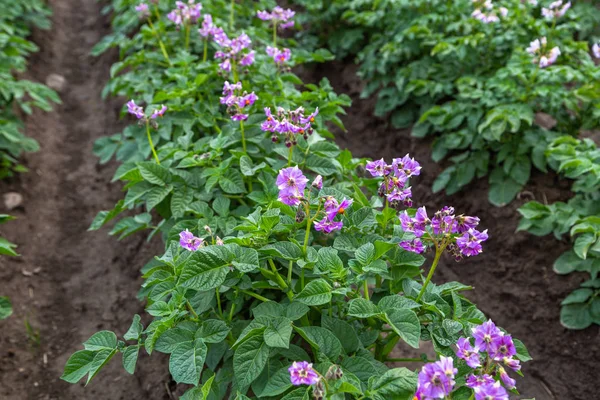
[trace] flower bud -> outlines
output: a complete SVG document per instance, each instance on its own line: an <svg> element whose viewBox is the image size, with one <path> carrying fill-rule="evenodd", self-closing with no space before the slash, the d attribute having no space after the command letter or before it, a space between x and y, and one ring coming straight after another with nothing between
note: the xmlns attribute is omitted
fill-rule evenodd
<svg viewBox="0 0 600 400"><path fill-rule="evenodd" d="M217 235L216 241L216 245L220 246L224 245L224 244L223 240L219 237Z"/></svg>
<svg viewBox="0 0 600 400"><path fill-rule="evenodd" d="M211 230L210 226L206 225L205 224L204 229L210 236L212 234L212 230Z"/></svg>
<svg viewBox="0 0 600 400"><path fill-rule="evenodd" d="M313 180L312 185L312 187L314 187L319 190L321 190L323 186L322 177L321 175L317 175L317 177Z"/></svg>
<svg viewBox="0 0 600 400"><path fill-rule="evenodd" d="M295 219L297 223L300 223L305 219L306 215L302 208L300 206L297 210L296 214Z"/></svg>

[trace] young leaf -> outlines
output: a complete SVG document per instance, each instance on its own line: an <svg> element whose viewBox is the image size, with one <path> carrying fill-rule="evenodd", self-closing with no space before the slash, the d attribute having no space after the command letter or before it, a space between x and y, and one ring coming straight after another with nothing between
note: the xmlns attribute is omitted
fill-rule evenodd
<svg viewBox="0 0 600 400"><path fill-rule="evenodd" d="M207 351L207 347L202 339L195 339L197 340L180 343L172 352L169 361L169 370L176 383L186 383L194 385L198 385L200 379L200 375L206 358Z"/></svg>
<svg viewBox="0 0 600 400"><path fill-rule="evenodd" d="M80 380L89 372L93 362L96 352L88 350L82 350L74 353L68 360L65 367L64 372L60 379L64 380L70 383L76 383Z"/></svg>

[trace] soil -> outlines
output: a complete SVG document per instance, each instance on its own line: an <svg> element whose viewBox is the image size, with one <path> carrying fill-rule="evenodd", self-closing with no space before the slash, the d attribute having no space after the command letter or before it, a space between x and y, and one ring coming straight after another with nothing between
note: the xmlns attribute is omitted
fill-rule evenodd
<svg viewBox="0 0 600 400"><path fill-rule="evenodd" d="M100 17L101 4L94 0L49 0L54 12L52 31L35 33L33 39L42 49L31 60L29 78L43 82L51 73L65 77L61 105L52 113L37 112L26 120L26 133L41 142L41 151L24 158L31 171L12 180L0 182L0 193L19 192L24 198L22 206L10 212L19 219L1 227L0 234L19 244L20 258L0 258L0 295L10 296L14 306L14 315L0 323L0 399L100 399L168 399L173 397L166 359L160 355L142 356L135 376L126 374L116 359L86 387L67 384L59 379L66 360L91 334L102 329L115 330L120 336L126 331L135 313L144 313L135 295L140 286L139 268L162 246L159 241L147 243L141 234L119 242L104 230L88 233L87 228L99 210L108 209L121 197L119 185L109 183L116 164L99 166L91 150L95 139L119 131L118 112L123 102L102 101L100 94L116 56L113 52L96 59L89 55L90 48L109 32L108 21ZM362 100L359 96L362 85L356 77L354 65L333 63L302 74L312 81L327 75L337 91L349 94L355 100L350 114L343 119L349 133L339 133L339 144L352 150L356 155L388 159L410 153L423 164L423 173L414 183L414 199L432 211L448 203L454 205L458 212L479 216L491 235L482 256L456 264L451 259L445 259L433 281L457 280L476 287L470 296L493 320L526 343L535 360L523 366L524 377L517 381L524 398L581 400L596 398L596 361L600 356L598 326L577 332L564 329L559 322L560 301L586 277L580 275L558 276L551 270L552 262L570 246L551 237L536 238L526 233L515 233L518 220L517 208L532 197L549 201L569 198L568 183L552 175L534 175L522 198L503 208L494 208L487 201L487 183L484 179L476 182L460 194L448 197L432 193L430 188L441 167L430 160L430 142L411 138L409 130L392 129L382 120L373 117L374 99Z"/></svg>

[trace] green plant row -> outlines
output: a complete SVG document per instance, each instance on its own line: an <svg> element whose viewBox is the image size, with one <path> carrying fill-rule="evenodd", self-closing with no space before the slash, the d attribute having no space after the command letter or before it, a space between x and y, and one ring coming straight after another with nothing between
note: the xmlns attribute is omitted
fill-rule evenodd
<svg viewBox="0 0 600 400"><path fill-rule="evenodd" d="M534 201L527 203L518 210L523 217L518 229L528 231L535 235L542 236L552 233L558 239L568 233L573 243L573 248L563 254L555 261L553 269L559 274L568 274L576 271L588 273L591 277L584 282L561 303L561 323L569 329L584 329L593 324L600 324L600 280L598 276L600 269L600 149L591 139L576 139L568 136L564 136L552 141L546 152L551 168L566 177L574 180L572 189L575 194L568 202L558 202L551 204L544 204Z"/></svg>
<svg viewBox="0 0 600 400"><path fill-rule="evenodd" d="M126 97L128 118L138 121L118 134L98 140L94 150L103 163L114 157L121 163L113 179L124 182L124 196L113 209L100 212L90 227L95 230L117 219L110 233L122 237L141 231L164 238L165 251L142 268L144 282L138 296L146 302L147 317L136 316L124 336L107 330L96 333L68 360L62 379L74 384L84 378L88 384L114 356L121 353L124 370L134 374L140 351L169 353L169 371L176 383L191 385L181 399L405 399L433 397L459 399L482 398L493 391L508 399L507 391L518 393L507 369L520 374L520 363L531 359L522 343L494 325L463 293L473 288L457 282L433 283L434 273L444 252L459 258L479 255L488 232L476 230L479 218L457 214L448 206L434 214L412 206L409 182L421 174L418 162L407 155L387 162L359 159L335 144L326 124L337 123L350 99L335 94L326 79L317 84L305 84L291 69L305 62L319 62L332 58L325 50L309 51L281 28L293 29L294 17L271 1L203 1L201 11L196 3L114 1L105 11L113 13L113 32L95 48L96 53L118 46L121 56L104 93ZM409 348L419 349L429 341L440 361L409 355ZM420 362L425 365L419 373L389 363ZM434 257L427 276L423 276L424 254Z"/></svg>
<svg viewBox="0 0 600 400"><path fill-rule="evenodd" d="M26 171L25 167L18 162L18 157L24 152L38 151L39 145L35 140L26 136L22 133L23 125L20 117L21 113L31 114L34 107L49 112L52 108L52 103L60 103L58 95L51 89L42 84L19 78L19 75L25 72L27 67L27 57L39 48L26 38L31 34L31 28L49 29L50 25L49 17L50 11L43 0L0 0L0 60L0 178L11 176L16 172Z"/></svg>
<svg viewBox="0 0 600 400"><path fill-rule="evenodd" d="M434 137L432 159L449 165L434 182L433 190L453 194L463 189L476 178L489 177L489 201L497 207L511 202L528 181L533 168L546 172L545 148L557 137L566 134L577 137L582 129L597 129L600 125L600 70L596 66L589 51L594 39L598 39L599 14L594 2L577 1L569 9L567 2L507 0L500 1L442 0L329 0L295 0L310 13L304 18L313 29L305 43L324 42L339 57L356 57L360 76L366 81L363 96L378 96L375 112L397 128L411 127L415 137ZM540 121L540 112L552 117L544 123ZM534 40L541 40L542 46L536 50ZM545 19L546 9L553 16Z"/></svg>
<svg viewBox="0 0 600 400"><path fill-rule="evenodd" d="M0 236L0 256L6 255L9 256L18 256L15 250L16 246L15 244L10 242L4 238ZM0 296L0 320L8 318L12 313L12 305L9 299L4 296ZM15 218L5 214L0 214L0 224L2 224Z"/></svg>

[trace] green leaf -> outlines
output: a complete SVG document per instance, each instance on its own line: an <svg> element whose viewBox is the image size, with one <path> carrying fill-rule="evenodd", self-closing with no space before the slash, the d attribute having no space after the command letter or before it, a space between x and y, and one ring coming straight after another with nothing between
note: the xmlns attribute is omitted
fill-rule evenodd
<svg viewBox="0 0 600 400"><path fill-rule="evenodd" d="M523 186L510 177L504 174L502 168L496 168L489 177L490 187L488 197L489 201L494 205L500 207L504 206L510 203L522 189Z"/></svg>
<svg viewBox="0 0 600 400"><path fill-rule="evenodd" d="M409 345L414 348L419 348L419 343L421 332L421 327L419 319L415 312L407 309L397 309L395 310L386 311L384 319L399 336Z"/></svg>
<svg viewBox="0 0 600 400"><path fill-rule="evenodd" d="M226 338L230 331L230 328L223 321L214 319L210 319L203 322L200 328L196 334L196 337L202 338L204 342L209 343L217 343L222 341Z"/></svg>
<svg viewBox="0 0 600 400"><path fill-rule="evenodd" d="M515 347L517 353L516 356L520 361L525 362L532 360L532 358L529 353L525 346L520 340L516 339L513 338L513 340Z"/></svg>
<svg viewBox="0 0 600 400"><path fill-rule="evenodd" d="M164 167L148 160L143 162L138 162L137 164L143 179L155 185L164 186L171 181L171 175L168 170Z"/></svg>
<svg viewBox="0 0 600 400"><path fill-rule="evenodd" d="M18 253L14 250L17 246L14 244L5 239L0 237L0 255L17 256L18 256Z"/></svg>
<svg viewBox="0 0 600 400"><path fill-rule="evenodd" d="M264 332L264 340L266 344L270 347L283 348L289 348L292 331L292 322L290 319L283 317L276 317L269 321L269 325L267 327Z"/></svg>
<svg viewBox="0 0 600 400"><path fill-rule="evenodd" d="M12 305L9 298L8 297L0 296L0 320L2 320L8 318L12 313L13 312Z"/></svg>
<svg viewBox="0 0 600 400"><path fill-rule="evenodd" d="M193 199L193 190L187 187L179 188L173 192L171 199L171 211L174 218L181 218L184 214L187 209L188 205L192 203Z"/></svg>
<svg viewBox="0 0 600 400"><path fill-rule="evenodd" d="M169 370L176 383L186 383L194 385L198 385L201 373L207 353L207 347L202 339L197 339L193 341L180 343L174 350L171 355L169 361Z"/></svg>
<svg viewBox="0 0 600 400"><path fill-rule="evenodd" d="M218 182L221 188L225 193L232 194L237 194L246 192L244 184L243 177L237 169L230 168L226 170L225 174L220 177Z"/></svg>
<svg viewBox="0 0 600 400"><path fill-rule="evenodd" d="M138 340L143 330L143 326L141 323L141 318L140 316L136 314L133 319L132 323L127 332L125 333L124 338L126 340Z"/></svg>
<svg viewBox="0 0 600 400"><path fill-rule="evenodd" d="M336 336L330 331L322 327L314 326L310 326L306 327L293 327L311 346L315 352L325 355L330 361L335 362L342 352L342 345Z"/></svg>
<svg viewBox="0 0 600 400"><path fill-rule="evenodd" d="M297 388L283 397L282 396L281 400L309 400L310 398L310 387L305 387Z"/></svg>
<svg viewBox="0 0 600 400"><path fill-rule="evenodd" d="M130 374L134 374L139 352L139 345L131 346L126 347L124 351L122 356L123 366L126 371Z"/></svg>
<svg viewBox="0 0 600 400"><path fill-rule="evenodd" d="M96 352L93 360L91 364L86 384L87 385L112 358L116 353L117 349L105 349Z"/></svg>
<svg viewBox="0 0 600 400"><path fill-rule="evenodd" d="M579 303L583 303L587 302L590 297L594 294L594 290L586 288L579 288L569 294L561 303L562 306L566 305Z"/></svg>
<svg viewBox="0 0 600 400"><path fill-rule="evenodd" d="M210 248L201 248L192 255L185 263L178 282L181 286L201 291L205 291L217 288L224 282L231 264L229 260L223 258L223 254L218 254L210 250Z"/></svg>
<svg viewBox="0 0 600 400"><path fill-rule="evenodd" d="M348 315L353 316L359 318L368 318L379 315L381 312L375 304L368 300L361 298L357 298L350 301Z"/></svg>
<svg viewBox="0 0 600 400"><path fill-rule="evenodd" d="M155 349L160 352L169 354L173 352L177 346L185 342L192 342L194 339L194 332L190 330L181 328L180 327L176 327L167 330L156 340Z"/></svg>
<svg viewBox="0 0 600 400"><path fill-rule="evenodd" d="M323 313L321 326L330 330L339 340L343 347L344 351L348 354L356 352L361 346L360 341L354 327L344 320L330 317Z"/></svg>
<svg viewBox="0 0 600 400"><path fill-rule="evenodd" d="M337 250L329 247L322 247L318 252L318 258L316 266L321 271L333 271L338 270L344 268L343 263L338 254Z"/></svg>
<svg viewBox="0 0 600 400"><path fill-rule="evenodd" d="M238 246L233 246L228 248L230 249L234 255L234 260L232 263L235 268L241 272L248 273L259 269L259 258L258 253L255 249Z"/></svg>
<svg viewBox="0 0 600 400"><path fill-rule="evenodd" d="M589 250L592 245L596 240L596 235L593 233L587 233L577 237L574 244L573 249L576 254L581 258L585 260L587 258L587 254Z"/></svg>
<svg viewBox="0 0 600 400"><path fill-rule="evenodd" d="M375 376L369 380L369 394L377 394L381 399L390 400L402 400L406 399L416 391L417 381L417 374L405 368L395 368L388 371L379 377Z"/></svg>
<svg viewBox="0 0 600 400"><path fill-rule="evenodd" d="M259 249L260 253L267 255L283 258L287 260L295 261L303 258L303 253L301 248L297 244L290 242L276 242L276 243L265 246Z"/></svg>
<svg viewBox="0 0 600 400"><path fill-rule="evenodd" d="M309 306L316 306L328 303L332 299L331 287L328 282L323 279L318 279L308 283L302 291L295 296L294 300L298 301Z"/></svg>
<svg viewBox="0 0 600 400"><path fill-rule="evenodd" d="M238 388L243 388L244 390L249 387L252 383L262 372L268 360L269 354L269 348L261 335L252 337L240 345L235 351L233 359L233 366Z"/></svg>
<svg viewBox="0 0 600 400"><path fill-rule="evenodd" d="M89 372L93 362L96 352L88 350L82 350L74 353L68 360L66 364L64 372L60 379L64 380L70 383L76 383L80 380Z"/></svg>
<svg viewBox="0 0 600 400"><path fill-rule="evenodd" d="M109 350L114 350L117 346L117 338L114 332L108 331L100 331L91 336L87 341L83 343L85 349L90 351Z"/></svg>
<svg viewBox="0 0 600 400"><path fill-rule="evenodd" d="M292 385L290 379L290 374L287 366L278 370L271 376L263 390L260 394L260 397L272 397L277 396L283 393L289 389Z"/></svg>
<svg viewBox="0 0 600 400"><path fill-rule="evenodd" d="M589 305L584 303L577 303L575 304L570 304L562 307L560 314L560 321L563 326L569 329L579 330L584 329L588 327L593 323L593 319L591 314Z"/></svg>

